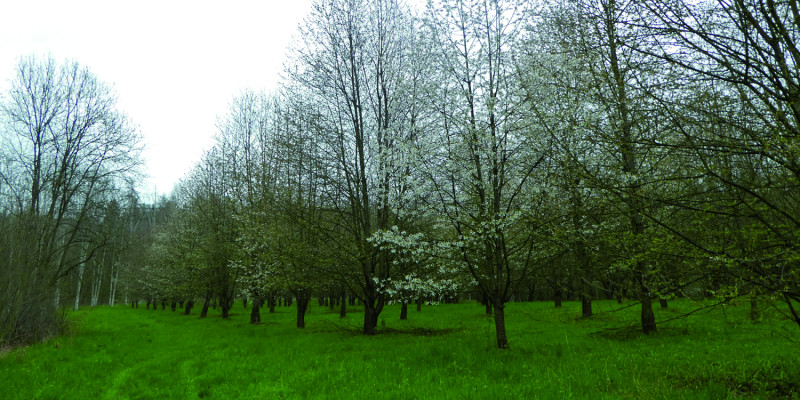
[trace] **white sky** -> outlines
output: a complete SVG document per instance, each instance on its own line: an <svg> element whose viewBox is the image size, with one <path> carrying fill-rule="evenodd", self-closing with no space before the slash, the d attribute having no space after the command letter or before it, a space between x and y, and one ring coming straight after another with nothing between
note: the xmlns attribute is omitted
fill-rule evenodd
<svg viewBox="0 0 800 400"><path fill-rule="evenodd" d="M285 59L284 55L297 26L310 9L310 0L233 0L217 1L155 0L6 0L0 9L0 92L5 93L19 57L32 54L43 55L52 54L59 63L72 58L88 68L102 80L114 85L119 99L118 106L139 128L144 138L146 171L152 177L139 188L145 192L168 193L199 159L203 151L211 146L217 119L225 114L231 99L246 88L271 90L275 88Z"/></svg>

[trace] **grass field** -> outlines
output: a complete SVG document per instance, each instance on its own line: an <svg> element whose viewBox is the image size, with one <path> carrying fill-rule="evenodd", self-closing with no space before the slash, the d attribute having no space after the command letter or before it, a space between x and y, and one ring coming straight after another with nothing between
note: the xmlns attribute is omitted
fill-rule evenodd
<svg viewBox="0 0 800 400"><path fill-rule="evenodd" d="M206 319L197 319L198 307L191 317L172 311L100 307L69 314L73 332L41 344L0 353L0 399L262 399L285 398L424 399L652 399L800 398L800 332L768 311L760 324L747 321L748 306L729 305L660 324L658 335L644 336L623 327L637 321L638 307L614 311L621 306L613 302L595 302L595 317L579 319L579 304L566 302L562 309L554 309L551 303L513 303L506 306L510 350L495 349L493 322L483 314L483 307L473 303L426 306L420 313L410 309L408 321L399 321L399 307L388 307L381 315L380 334L370 338L357 335L364 314L353 308L345 321L326 308L312 305L303 331L294 327L295 308L279 308L275 314L262 313L261 325L249 325L249 312L238 303L230 320L220 319L218 310ZM686 300L672 302L669 310L656 309L658 321L664 321L702 306Z"/></svg>

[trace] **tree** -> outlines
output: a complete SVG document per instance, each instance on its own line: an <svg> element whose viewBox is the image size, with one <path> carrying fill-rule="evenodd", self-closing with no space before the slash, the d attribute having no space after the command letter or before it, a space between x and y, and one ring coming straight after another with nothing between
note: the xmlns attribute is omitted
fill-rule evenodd
<svg viewBox="0 0 800 400"><path fill-rule="evenodd" d="M315 134L320 151L314 155L325 173L320 189L323 193L322 207L330 212L324 214L328 225L346 233L330 235L329 239L343 239L338 248L342 265L347 266L341 274L365 305L364 335L374 334L379 316L388 298L378 288L391 276L391 254L368 240L375 232L389 228L393 223L390 189L397 177L393 162L397 156L397 142L405 131L404 119L409 114L404 111L400 88L404 82L408 52L405 47L414 44L414 37L407 34L410 21L397 1L324 0L315 3L311 14L302 28L303 45L294 52L296 70L288 71L294 98L302 98L308 106L294 110L311 123L306 134Z"/></svg>
<svg viewBox="0 0 800 400"><path fill-rule="evenodd" d="M684 148L693 155L696 167L706 180L714 181L722 198L711 199L707 207L737 230L742 240L710 243L707 247L695 241L690 244L726 265L725 271L749 287L758 287L782 297L789 310L789 317L800 326L800 316L795 307L800 301L797 236L800 221L797 217L800 192L796 190L800 176L800 145L800 51L798 47L800 16L796 2L768 0L703 1L695 2L672 0L664 2L646 1L642 3L652 23L648 26L651 44L645 52L683 70L686 89L678 96L680 103L663 99L664 104L670 104L675 130L684 140ZM729 287L738 292L737 284Z"/></svg>
<svg viewBox="0 0 800 400"><path fill-rule="evenodd" d="M536 136L529 128L519 106L522 101L515 78L514 49L518 46L527 13L521 5L508 1L455 1L429 4L427 25L436 46L439 90L431 95L436 112L434 144L425 149L425 158L421 161L430 187L434 188L434 199L430 204L439 216L444 235L438 238L460 265L469 272L493 308L498 348L505 348L508 342L505 330L504 309L513 292L513 285L527 273L529 265L525 250L529 248L531 232L521 219L528 209L534 176L543 159Z"/></svg>
<svg viewBox="0 0 800 400"><path fill-rule="evenodd" d="M543 50L552 56L545 66L568 72L564 76L552 73L549 80L570 96L575 123L570 128L578 142L570 145L570 165L578 175L573 177L583 186L590 188L612 199L606 203L615 207L614 213L604 215L603 219L614 234L607 243L617 247L617 268L626 270L635 283L641 308L641 327L644 334L657 331L652 302L658 290L653 260L648 258L649 236L654 233L652 221L660 190L674 178L660 168L670 156L667 146L653 146L663 140L664 122L656 102L652 101L653 94L665 90L664 82L668 77L654 59L636 50L644 46L641 39L643 33L635 23L641 21L635 3L611 0L604 2L572 1L546 7L547 18L538 26L541 32L537 37L543 40ZM583 204L574 191L571 197L573 205ZM622 225L610 221L625 219L626 228L621 230Z"/></svg>
<svg viewBox="0 0 800 400"><path fill-rule="evenodd" d="M57 282L94 256L103 243L92 243L86 228L89 223L91 207L102 193L114 190L132 177L138 162L139 137L124 115L116 109L116 100L111 89L88 70L73 62L58 65L52 58L44 59L29 57L19 61L10 92L1 104L2 125L0 153L5 165L0 173L3 191L0 200L12 229L3 233L9 245L3 258L9 260L9 269L4 267L2 281L9 284L1 307L3 311L0 317L0 341L17 343L39 340L55 332L59 325L52 294L59 296Z"/></svg>

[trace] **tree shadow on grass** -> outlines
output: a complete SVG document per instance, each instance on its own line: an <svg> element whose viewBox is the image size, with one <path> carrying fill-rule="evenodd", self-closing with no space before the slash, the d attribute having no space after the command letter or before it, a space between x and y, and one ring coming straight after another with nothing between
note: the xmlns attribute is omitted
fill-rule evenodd
<svg viewBox="0 0 800 400"><path fill-rule="evenodd" d="M657 333L644 334L639 325L632 325L628 326L612 327L589 333L589 336L597 337L609 340L624 341L642 337L651 337L655 336L662 337L677 337L689 335L689 330L686 326L676 327L659 326Z"/></svg>
<svg viewBox="0 0 800 400"><path fill-rule="evenodd" d="M427 337L440 336L446 335L461 329L462 328L431 328L417 327L406 329L399 329L384 327L380 327L375 331L375 335L403 335ZM317 331L326 331L331 332L335 331L342 332L355 336L363 336L363 327L350 324L346 325L342 324L338 324L329 320L323 320L327 329L323 328L317 328Z"/></svg>

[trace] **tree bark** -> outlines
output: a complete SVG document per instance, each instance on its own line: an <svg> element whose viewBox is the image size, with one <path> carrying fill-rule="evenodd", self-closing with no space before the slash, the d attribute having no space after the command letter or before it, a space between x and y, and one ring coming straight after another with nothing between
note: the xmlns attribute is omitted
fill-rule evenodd
<svg viewBox="0 0 800 400"><path fill-rule="evenodd" d="M667 309L668 307L668 302L666 298L659 298L659 302L662 309Z"/></svg>
<svg viewBox="0 0 800 400"><path fill-rule="evenodd" d="M751 321L755 322L760 320L761 316L761 314L758 305L757 297L753 296L752 296L749 301L750 305L750 312L749 317Z"/></svg>
<svg viewBox="0 0 800 400"><path fill-rule="evenodd" d="M642 326L642 332L646 334L655 333L657 332L657 328L653 310L652 307L652 301L648 296L642 300L641 322Z"/></svg>
<svg viewBox="0 0 800 400"><path fill-rule="evenodd" d="M504 305L496 306L495 304L494 309L494 316L496 331L497 347L504 350L507 346L507 340L505 324L504 315Z"/></svg>
<svg viewBox="0 0 800 400"><path fill-rule="evenodd" d="M193 306L194 305L194 301L192 300L190 300L186 302L185 305L184 315L190 315L191 309Z"/></svg>
<svg viewBox="0 0 800 400"><path fill-rule="evenodd" d="M250 323L252 324L256 324L261 322L260 313L260 299L255 298L257 299L253 299L252 304L250 319Z"/></svg>
<svg viewBox="0 0 800 400"><path fill-rule="evenodd" d="M80 296L81 292L82 280L84 272L84 264L82 261L79 265L78 270L78 277L76 290L76 294L74 304L74 309L76 312L79 308Z"/></svg>
<svg viewBox="0 0 800 400"><path fill-rule="evenodd" d="M363 331L364 335L372 336L376 334L377 324L379 314L377 314L373 308L368 306L365 304L365 314L364 320Z"/></svg>
<svg viewBox="0 0 800 400"><path fill-rule="evenodd" d="M305 319L304 319L307 308L311 298L310 291L304 290L300 290L296 292L297 302L297 324L296 324L298 328L305 328Z"/></svg>
<svg viewBox="0 0 800 400"><path fill-rule="evenodd" d="M408 310L408 302L405 300L403 300L401 306L400 320L407 320Z"/></svg>
<svg viewBox="0 0 800 400"><path fill-rule="evenodd" d="M346 318L346 309L347 305L346 291L343 290L341 295L340 314L340 318Z"/></svg>
<svg viewBox="0 0 800 400"><path fill-rule="evenodd" d="M554 290L554 299L555 307L558 308L562 307L563 293L563 289L559 286L557 286Z"/></svg>
<svg viewBox="0 0 800 400"><path fill-rule="evenodd" d="M112 275L109 281L110 282L109 291L109 299L108 304L112 307L114 306L117 286L119 273L119 268L118 264L115 269L112 263Z"/></svg>
<svg viewBox="0 0 800 400"><path fill-rule="evenodd" d="M94 272L94 276L92 280L91 295L91 307L94 308L98 305L99 299L99 295L102 283L102 272L99 270L100 266L97 266Z"/></svg>
<svg viewBox="0 0 800 400"><path fill-rule="evenodd" d="M200 318L204 318L208 316L207 315L210 303L210 296L207 295L204 300L203 306L201 312Z"/></svg>
<svg viewBox="0 0 800 400"><path fill-rule="evenodd" d="M587 295L582 293L581 297L582 311L582 317L587 318L587 317L591 317L593 315L592 308L591 298Z"/></svg>

